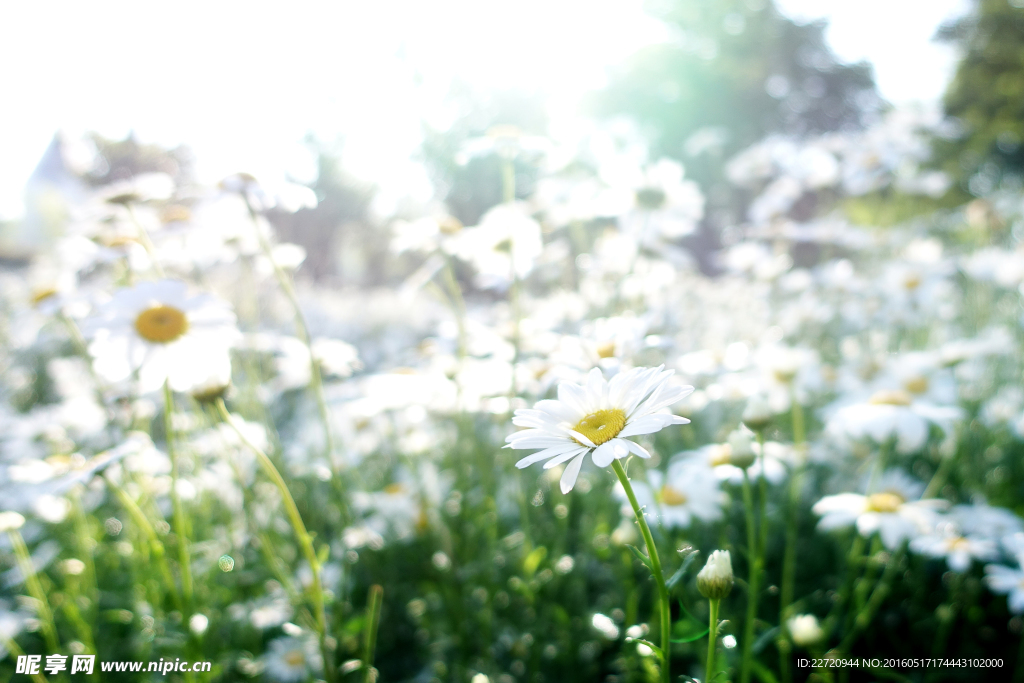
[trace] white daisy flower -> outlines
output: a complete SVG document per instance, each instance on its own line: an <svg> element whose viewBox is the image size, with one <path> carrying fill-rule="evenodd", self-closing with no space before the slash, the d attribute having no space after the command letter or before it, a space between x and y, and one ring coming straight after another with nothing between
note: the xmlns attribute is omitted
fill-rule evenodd
<svg viewBox="0 0 1024 683"><path fill-rule="evenodd" d="M964 535L952 524L939 524L933 533L913 539L910 544L911 549L926 556L937 558L945 558L950 570L961 573L967 571L970 567L973 559L991 561L999 558L998 545L994 540Z"/></svg>
<svg viewBox="0 0 1024 683"><path fill-rule="evenodd" d="M185 282L169 280L142 282L133 287L120 290L83 326L91 338L89 349L97 373L107 381L118 382L137 376L141 392L156 390L167 380L174 391L189 391L218 373L229 360L228 351L239 335L230 305L208 294L189 295Z"/></svg>
<svg viewBox="0 0 1024 683"><path fill-rule="evenodd" d="M282 683L296 683L310 678L311 674L321 671L323 666L323 661L318 649L315 639L307 637L281 637L270 642L268 650L263 656L266 668L266 674L268 679Z"/></svg>
<svg viewBox="0 0 1024 683"><path fill-rule="evenodd" d="M885 546L891 550L896 549L904 540L916 538L928 533L935 527L937 512L947 505L945 501L934 499L908 501L904 491L889 489L866 495L855 493L843 493L822 498L812 508L813 512L821 517L818 527L821 531L854 525L862 536L868 537L878 532Z"/></svg>
<svg viewBox="0 0 1024 683"><path fill-rule="evenodd" d="M607 467L615 459L621 459L633 453L643 458L651 457L645 448L625 437L654 433L671 424L687 424L690 420L662 411L694 391L692 386L671 386L669 380L674 372L658 368L637 368L618 374L607 382L598 368L591 370L585 386L564 382L558 386L558 400L542 400L532 409L518 409L512 423L528 429L507 436L506 447L516 449L544 449L516 462L518 469L546 459L545 470L569 461L561 479L561 489L564 494L573 488L586 454L591 453L596 466Z"/></svg>
<svg viewBox="0 0 1024 683"><path fill-rule="evenodd" d="M990 564L985 567L985 580L990 590L996 593L1008 595L1008 607L1011 612L1018 614L1024 612L1024 570L996 564Z"/></svg>

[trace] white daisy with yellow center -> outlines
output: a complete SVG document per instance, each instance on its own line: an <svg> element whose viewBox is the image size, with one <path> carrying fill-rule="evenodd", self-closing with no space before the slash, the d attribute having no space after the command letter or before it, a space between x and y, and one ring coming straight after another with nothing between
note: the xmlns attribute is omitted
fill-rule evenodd
<svg viewBox="0 0 1024 683"><path fill-rule="evenodd" d="M184 281L163 280L156 282L144 282L119 291L82 326L91 339L89 349L97 373L107 381L118 382L136 377L141 391L152 391L167 381L175 391L189 391L209 381L212 376L221 376L230 365L229 350L239 338L234 315L228 303L207 294L190 294Z"/></svg>
<svg viewBox="0 0 1024 683"><path fill-rule="evenodd" d="M887 489L867 495L855 493L843 493L822 498L813 507L813 512L821 517L817 528L824 530L855 526L860 536L869 537L877 532L885 546L893 551L905 540L919 538L934 529L938 513L947 506L946 502L938 499L908 500L905 490Z"/></svg>
<svg viewBox="0 0 1024 683"><path fill-rule="evenodd" d="M671 385L670 381L673 371L660 368L636 368L616 375L608 382L598 368L592 369L584 386L566 382L559 385L557 400L542 400L532 409L517 409L513 421L515 425L528 428L508 436L506 448L521 449L543 449L515 463L520 469L546 459L545 469L568 462L561 479L561 489L564 494L573 488L586 455L590 452L596 466L603 467L632 453L644 458L651 457L645 448L625 437L654 433L669 425L689 423L688 419L670 413L665 410L693 391L693 387Z"/></svg>

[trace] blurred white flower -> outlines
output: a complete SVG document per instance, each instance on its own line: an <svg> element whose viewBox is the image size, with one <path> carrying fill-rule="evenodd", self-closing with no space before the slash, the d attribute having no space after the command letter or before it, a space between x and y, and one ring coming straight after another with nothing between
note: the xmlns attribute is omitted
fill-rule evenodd
<svg viewBox="0 0 1024 683"><path fill-rule="evenodd" d="M973 560L991 561L998 558L998 544L990 539L966 536L962 535L955 525L947 523L939 523L932 533L912 539L909 545L913 551L935 558L945 558L951 570L962 573L969 569Z"/></svg>
<svg viewBox="0 0 1024 683"><path fill-rule="evenodd" d="M296 683L307 679L321 670L323 666L322 658L315 638L309 637L290 637L276 638L269 643L268 649L262 658L266 668L265 673L270 680L277 681L281 683Z"/></svg>
<svg viewBox="0 0 1024 683"><path fill-rule="evenodd" d="M465 228L452 239L452 249L457 256L473 265L477 272L479 285L486 288L504 289L508 287L513 276L523 280L532 270L535 261L543 250L540 225L529 215L527 205L520 203L506 203L494 207L483 216L478 226Z"/></svg>
<svg viewBox="0 0 1024 683"><path fill-rule="evenodd" d="M1010 611L1016 614L1024 613L1024 569L992 564L985 567L985 581L990 590L996 593L1008 595L1008 607Z"/></svg>
<svg viewBox="0 0 1024 683"><path fill-rule="evenodd" d="M787 621L787 627L794 643L799 646L804 647L815 645L823 640L825 634L816 616L809 614L795 615Z"/></svg>
<svg viewBox="0 0 1024 683"><path fill-rule="evenodd" d="M645 514L666 528L688 528L693 520L714 521L721 518L723 505L727 503L729 497L719 489L719 481L713 470L704 464L691 459L674 459L668 468L667 475L658 470L647 471L647 482L639 481L631 482L635 495ZM621 512L625 518L633 515L632 509L620 484L616 483L614 490L616 497L623 501Z"/></svg>
<svg viewBox="0 0 1024 683"><path fill-rule="evenodd" d="M822 517L817 528L827 530L855 525L858 532L866 538L878 532L884 545L891 550L896 549L902 541L927 534L934 528L938 512L948 504L944 501L934 499L907 501L902 491L888 490L865 495L854 493L845 493L824 497L813 506L814 513Z"/></svg>
<svg viewBox="0 0 1024 683"><path fill-rule="evenodd" d="M239 337L233 313L227 303L207 294L190 295L184 282L163 280L156 282L143 282L133 287L119 290L84 326L92 340L88 348L97 373L110 382L120 382L136 377L142 392L154 391L167 381L174 391L188 391L205 382L222 367L231 347Z"/></svg>

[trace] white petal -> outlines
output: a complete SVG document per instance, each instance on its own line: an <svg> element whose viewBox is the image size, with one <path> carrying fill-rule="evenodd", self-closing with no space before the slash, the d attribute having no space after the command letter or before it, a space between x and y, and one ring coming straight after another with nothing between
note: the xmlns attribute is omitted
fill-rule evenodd
<svg viewBox="0 0 1024 683"><path fill-rule="evenodd" d="M560 482L560 487L563 494L567 494L574 486L578 476L586 454L585 453L578 456L569 463L562 475Z"/></svg>
<svg viewBox="0 0 1024 683"><path fill-rule="evenodd" d="M615 458L615 454L614 441L609 441L599 446L593 451L592 458L595 465L599 467L608 467Z"/></svg>
<svg viewBox="0 0 1024 683"><path fill-rule="evenodd" d="M537 452L523 458L516 463L516 467L521 469L540 461L549 458L556 458L567 452L572 452L577 451L580 447L574 444L564 444L564 445L548 448Z"/></svg>
<svg viewBox="0 0 1024 683"><path fill-rule="evenodd" d="M627 449L642 458L648 459L652 457L647 450L640 445L627 439L622 439L627 445Z"/></svg>
<svg viewBox="0 0 1024 683"><path fill-rule="evenodd" d="M584 454L591 450L587 447L578 447L578 448L560 455L551 459L544 465L544 469L549 469L561 464L566 461L580 454Z"/></svg>
<svg viewBox="0 0 1024 683"><path fill-rule="evenodd" d="M598 446L592 442L589 438L582 434L574 430L568 430L568 434L574 438L582 444L587 446L591 448L595 448Z"/></svg>

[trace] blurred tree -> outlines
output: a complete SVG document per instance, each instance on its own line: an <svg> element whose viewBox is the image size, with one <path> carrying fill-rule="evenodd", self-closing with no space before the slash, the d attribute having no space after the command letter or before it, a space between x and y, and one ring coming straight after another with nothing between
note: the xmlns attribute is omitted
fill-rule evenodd
<svg viewBox="0 0 1024 683"><path fill-rule="evenodd" d="M343 168L339 156L317 141L309 139L317 158L317 178L308 185L316 194L318 202L317 207L300 209L292 213L276 210L270 212L269 217L282 239L299 244L306 250L306 259L302 271L319 283L332 278L342 283L368 285L381 285L387 281L384 265L387 248L387 237L369 217L369 207L375 193L374 188L354 179Z"/></svg>
<svg viewBox="0 0 1024 683"><path fill-rule="evenodd" d="M1009 177L1017 183L1024 169L1024 57L1024 0L974 0L972 12L940 30L939 37L960 47L963 56L944 97L945 113L959 121L963 130L957 138L936 140L935 147L938 158L944 169L958 180L961 191L976 196L983 195L995 188L1002 178Z"/></svg>
<svg viewBox="0 0 1024 683"><path fill-rule="evenodd" d="M503 163L496 149L487 145L487 136L496 126L513 127L527 135L541 135L546 132L547 118L544 109L544 100L540 95L505 90L485 96L465 86L455 85L449 99L450 104L457 113L449 128L441 129L424 123L424 141L421 148L421 156L439 193L454 216L467 225L476 224L485 211L503 201ZM538 173L538 166L529 154L520 154L515 161L516 197L529 196Z"/></svg>
<svg viewBox="0 0 1024 683"><path fill-rule="evenodd" d="M594 111L601 116L624 116L635 121L651 142L653 156L668 156L685 161L688 175L708 188L719 181L725 158L772 133L805 134L859 127L880 106L869 64L841 65L823 40L824 20L800 26L782 15L769 0L665 0L648 6L650 12L664 21L674 33L674 40L645 48L611 76L609 85L594 101Z"/></svg>
<svg viewBox="0 0 1024 683"><path fill-rule="evenodd" d="M869 64L842 65L824 41L825 20L800 25L783 16L770 0L661 0L648 3L647 10L667 24L674 39L644 49L610 75L609 85L592 100L593 112L600 117L624 117L634 122L649 142L651 158L668 157L683 161L687 177L699 183L707 199L705 218L698 233L682 240L707 274L716 271L713 253L719 248L723 229L744 221L750 194L731 185L724 178L724 165L735 154L771 134L803 135L863 127L882 108Z"/></svg>

